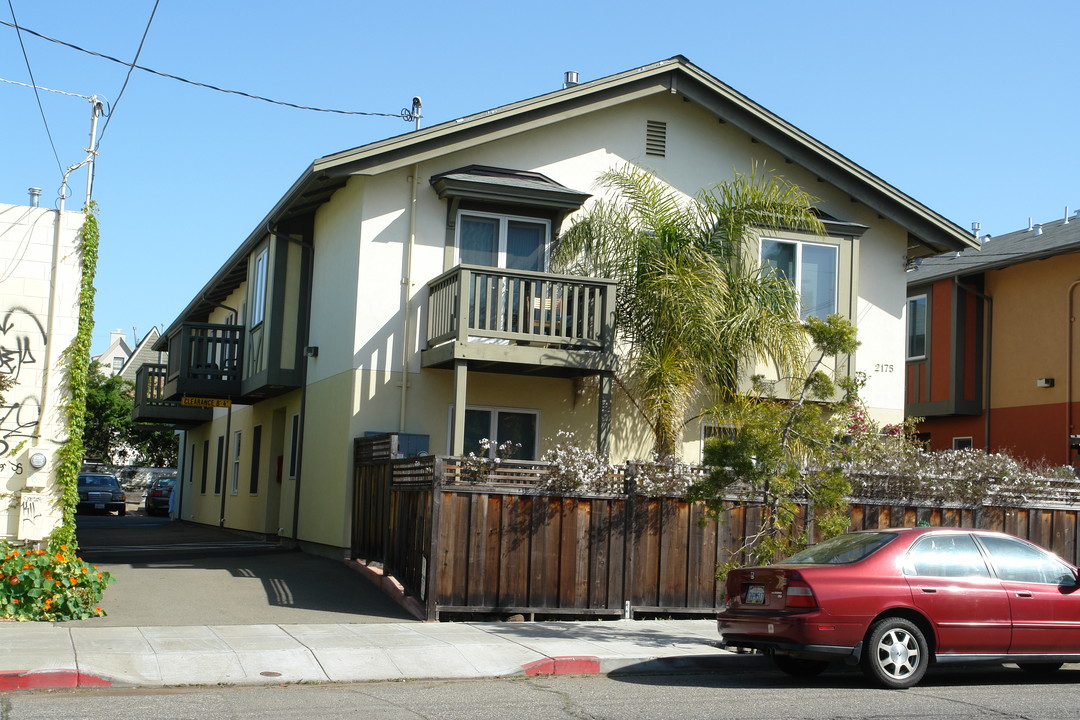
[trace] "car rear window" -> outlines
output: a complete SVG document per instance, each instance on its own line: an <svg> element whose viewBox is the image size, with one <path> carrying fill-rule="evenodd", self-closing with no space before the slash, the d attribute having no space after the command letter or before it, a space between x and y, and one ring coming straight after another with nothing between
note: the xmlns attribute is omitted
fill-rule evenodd
<svg viewBox="0 0 1080 720"><path fill-rule="evenodd" d="M897 537L895 533L863 532L840 535L824 541L793 555L777 564L846 564L863 560Z"/></svg>
<svg viewBox="0 0 1080 720"><path fill-rule="evenodd" d="M103 475L78 476L78 487L107 487L114 488L119 486L118 482L115 477Z"/></svg>

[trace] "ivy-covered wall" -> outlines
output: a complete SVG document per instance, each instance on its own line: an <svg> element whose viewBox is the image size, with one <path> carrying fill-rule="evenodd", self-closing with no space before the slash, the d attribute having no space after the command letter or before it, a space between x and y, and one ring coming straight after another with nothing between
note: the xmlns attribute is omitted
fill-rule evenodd
<svg viewBox="0 0 1080 720"><path fill-rule="evenodd" d="M70 433L70 388L64 353L80 333L80 297L85 289L81 234L86 218L85 213L0 204L0 256L3 260L0 276L0 375L11 380L12 386L3 392L0 407L0 539L22 543L43 540L62 525L64 515L60 477L61 457ZM30 460L34 457L45 464L36 469ZM92 303L84 322L92 322ZM69 481L73 489L78 464ZM96 258L96 239L92 255Z"/></svg>

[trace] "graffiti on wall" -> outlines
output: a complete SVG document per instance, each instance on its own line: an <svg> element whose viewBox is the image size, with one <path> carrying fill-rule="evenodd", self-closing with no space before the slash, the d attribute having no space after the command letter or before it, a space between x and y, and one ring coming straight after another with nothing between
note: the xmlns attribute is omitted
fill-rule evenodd
<svg viewBox="0 0 1080 720"><path fill-rule="evenodd" d="M42 381L45 369L41 367L37 357L44 357L44 349L48 341L46 329L34 313L23 307L12 307L0 319L0 376L6 376L15 381L16 385L4 394L4 402L0 404L0 457L23 441L32 439L40 417ZM20 377L25 374L33 378L30 384L18 385ZM13 398L20 392L25 394L20 398Z"/></svg>

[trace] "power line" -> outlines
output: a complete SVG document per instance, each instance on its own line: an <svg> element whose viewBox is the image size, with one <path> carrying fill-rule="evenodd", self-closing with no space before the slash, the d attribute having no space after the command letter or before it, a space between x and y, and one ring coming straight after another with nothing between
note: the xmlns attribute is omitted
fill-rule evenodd
<svg viewBox="0 0 1080 720"><path fill-rule="evenodd" d="M347 115L401 118L407 121L415 121L415 117L407 108L398 113L388 113L340 110L306 106L272 99L241 91L227 89L185 78L124 61L114 57L47 36L27 28L0 20L0 24L60 45L131 68L187 84L227 94L232 94L281 106L302 110Z"/></svg>
<svg viewBox="0 0 1080 720"><path fill-rule="evenodd" d="M143 48L144 44L158 7L160 0L156 0L138 47L134 58L130 64L124 82L116 99L113 103L110 111L103 126L97 142L99 146L102 140L117 106L127 86L134 68Z"/></svg>
<svg viewBox="0 0 1080 720"><path fill-rule="evenodd" d="M17 21L16 15L13 7L12 0L8 0L9 9L15 24L13 26L16 30L20 46L33 88L43 123L60 173L63 174L63 167L61 162L49 127L41 100L40 94L37 88L37 84L32 71L31 66Z"/></svg>
<svg viewBox="0 0 1080 720"><path fill-rule="evenodd" d="M0 78L0 82L16 85L37 90L42 90L53 93L68 96L76 97L88 100L92 100L91 96L87 96L75 93L57 90L41 86L33 85L16 81Z"/></svg>

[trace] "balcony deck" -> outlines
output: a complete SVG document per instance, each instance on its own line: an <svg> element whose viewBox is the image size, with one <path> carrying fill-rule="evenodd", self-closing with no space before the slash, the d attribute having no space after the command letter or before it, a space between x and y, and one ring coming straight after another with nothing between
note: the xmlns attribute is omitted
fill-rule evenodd
<svg viewBox="0 0 1080 720"><path fill-rule="evenodd" d="M193 427L208 421L212 418L212 409L207 407L189 407L173 400L166 400L164 396L165 381L167 373L167 364L145 364L137 369L132 417L136 422L157 423L178 427Z"/></svg>
<svg viewBox="0 0 1080 720"><path fill-rule="evenodd" d="M426 350L421 351L423 367L450 368L459 360L466 360L471 370L566 377L580 377L614 369L614 309L616 281L611 280L484 267L460 265L428 283Z"/></svg>
<svg viewBox="0 0 1080 720"><path fill-rule="evenodd" d="M185 396L213 398L235 398L241 395L241 370L243 366L243 345L244 327L237 325L227 325L203 323L183 323L177 332L168 338L169 355L163 395L164 400L176 400Z"/></svg>

